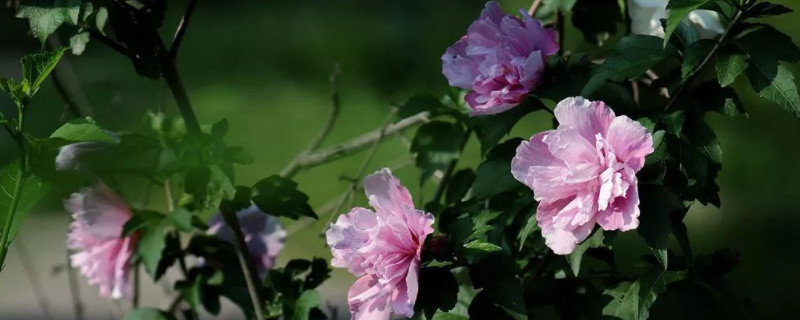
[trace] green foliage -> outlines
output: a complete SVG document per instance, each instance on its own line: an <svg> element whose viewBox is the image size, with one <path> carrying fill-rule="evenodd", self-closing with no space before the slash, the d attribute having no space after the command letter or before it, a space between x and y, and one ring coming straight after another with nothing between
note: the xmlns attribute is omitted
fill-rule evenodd
<svg viewBox="0 0 800 320"><path fill-rule="evenodd" d="M68 141L77 142L95 141L96 142L115 142L115 137L98 125L90 118L78 118L70 121L64 124L51 134L49 138L63 139Z"/></svg>
<svg viewBox="0 0 800 320"><path fill-rule="evenodd" d="M572 7L572 23L577 29L581 30L586 41L597 43L601 45L612 35L616 34L618 24L623 22L623 18L622 11L617 0L577 0Z"/></svg>
<svg viewBox="0 0 800 320"><path fill-rule="evenodd" d="M665 27L664 46L666 47L673 33L678 27L679 24L693 11L713 1L710 0L670 0L667 6L669 12Z"/></svg>
<svg viewBox="0 0 800 320"><path fill-rule="evenodd" d="M590 96L604 85L606 81L620 81L644 74L646 70L653 68L656 64L676 55L677 51L671 44L667 44L662 48L661 39L653 36L639 35L631 35L623 38L618 42L612 54L606 59L604 63L595 70L591 78L581 92L581 96Z"/></svg>
<svg viewBox="0 0 800 320"><path fill-rule="evenodd" d="M455 160L460 156L461 150L465 137L465 133L460 124L440 121L434 121L422 125L417 132L411 144L410 151L417 154L416 159L416 164L421 170L420 182L424 182L432 176L436 171L440 171L444 172L451 162Z"/></svg>
<svg viewBox="0 0 800 320"><path fill-rule="evenodd" d="M48 37L53 33L64 23L76 25L80 14L81 0L30 0L22 2L18 10L16 16L19 18L29 19L29 26L34 36L44 43Z"/></svg>
<svg viewBox="0 0 800 320"><path fill-rule="evenodd" d="M317 218L317 215L308 203L308 197L297 189L297 185L294 181L275 175L257 182L253 187L253 193L252 200L262 211L275 216L297 219L303 217Z"/></svg>
<svg viewBox="0 0 800 320"><path fill-rule="evenodd" d="M487 198L492 196L518 187L520 183L512 177L510 169L511 161L515 154L515 151L521 141L520 139L510 139L494 147L487 153L485 161L478 166L475 174L476 176L471 188L469 196L472 198Z"/></svg>
<svg viewBox="0 0 800 320"><path fill-rule="evenodd" d="M716 69L717 71L717 77L721 86L730 86L748 67L748 63L744 54L737 49L729 47L722 51L717 59Z"/></svg>
<svg viewBox="0 0 800 320"><path fill-rule="evenodd" d="M451 310L456 306L459 289L457 281L453 274L449 269L441 267L424 267L419 270L419 290L415 306L416 309L422 311L427 319L439 319L433 316L436 311L439 310L446 312Z"/></svg>
<svg viewBox="0 0 800 320"><path fill-rule="evenodd" d="M23 171L18 162L14 162L0 169L0 189L4 190L0 194L0 222L3 232L8 232L8 236L3 237L7 242L0 245L7 246L13 239L21 226L23 221L39 201L46 196L50 188L50 183L42 180L37 175L28 175Z"/></svg>

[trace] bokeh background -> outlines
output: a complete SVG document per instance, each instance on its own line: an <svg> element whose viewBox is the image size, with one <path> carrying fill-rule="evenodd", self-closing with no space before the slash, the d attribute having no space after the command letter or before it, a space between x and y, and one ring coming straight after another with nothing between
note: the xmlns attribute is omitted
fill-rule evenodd
<svg viewBox="0 0 800 320"><path fill-rule="evenodd" d="M446 47L458 39L483 7L483 1L356 1L250 1L200 1L178 57L178 67L201 122L210 124L226 117L231 122L229 144L242 146L256 157L255 164L237 167L237 183L248 184L280 171L316 134L326 118L330 102L328 77L335 64L340 65L339 90L343 102L340 116L324 146L329 146L382 126L391 107L418 93L442 94L447 88L439 59ZM800 120L754 96L743 78L736 85L749 112L749 119L709 116L724 151L723 169L719 177L723 208L695 206L686 218L695 252L706 253L725 247L741 250L742 261L729 277L742 293L751 298L767 317L777 319L800 314L800 304L796 303L800 281L800 157ZM10 253L6 268L0 275L0 319L72 319L72 300L63 266L66 260L65 235L69 220L55 195L28 217ZM139 121L146 110L162 110L176 115L175 105L162 82L138 77L127 59L94 41L82 56L68 55L58 69L75 98L99 123L113 129L123 129ZM354 175L366 154L362 153L298 174L296 179L318 209L342 195L349 183L339 177ZM10 9L0 8L0 76L20 77L19 57L39 49L41 43L27 34L26 20L16 19ZM368 172L389 165L418 198L418 172L409 161L407 139L415 133L413 128L402 137L391 137L379 147ZM321 236L329 216L324 213L317 223L286 224L292 235L278 261L279 266L294 257L320 256L330 258ZM61 123L64 104L49 80L33 102L29 123L36 136L46 136ZM79 277L81 297L90 319L117 319L131 306L126 302L106 302ZM338 269L321 289L324 303L344 315L346 291L353 277ZM550 116L539 111L524 117L511 135L527 137L550 126ZM644 252L644 244L634 232L618 237L616 245L623 251L620 260ZM162 37L169 40L187 1L170 1ZM768 21L800 41L800 15L788 14ZM167 300L163 285L146 283L143 305L160 306ZM582 35L569 26L564 46L598 55L599 50L584 42ZM471 141L459 166L475 165L479 159L477 142ZM0 133L0 165L10 160L13 150L4 131ZM165 210L164 198L155 191L143 205ZM499 1L506 12L529 6L529 1ZM220 318L241 318L237 310L228 306ZM793 0L774 0L800 12L800 3ZM0 97L0 110L9 110L12 102ZM44 308L37 300L37 294L46 299ZM132 180L130 190L140 190ZM799 65L791 66L798 77Z"/></svg>

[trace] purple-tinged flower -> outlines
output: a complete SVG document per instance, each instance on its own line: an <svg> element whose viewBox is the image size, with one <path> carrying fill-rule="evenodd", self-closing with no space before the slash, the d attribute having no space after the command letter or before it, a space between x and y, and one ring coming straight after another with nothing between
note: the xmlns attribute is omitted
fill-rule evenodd
<svg viewBox="0 0 800 320"><path fill-rule="evenodd" d="M267 271L273 267L276 258L284 246L284 241L287 234L276 217L268 215L254 205L246 209L236 212L249 253L258 272L261 277L265 275ZM219 212L210 219L208 233L228 242L232 242L234 238L230 228L227 227L221 214Z"/></svg>
<svg viewBox="0 0 800 320"><path fill-rule="evenodd" d="M643 167L646 156L654 151L651 134L641 124L625 116L615 116L614 112L601 101L594 102L576 96L559 102L554 112L559 124L558 128L536 134L529 140L521 143L512 162L512 173L515 178L531 188L539 205L537 211L537 220L547 244L556 254L567 254L572 252L578 244L587 238L597 223L605 230L618 230L625 231L637 228L639 224L639 200L636 173Z"/></svg>
<svg viewBox="0 0 800 320"><path fill-rule="evenodd" d="M133 250L138 237L134 235L127 237L122 237L123 226L133 214L125 201L104 185L98 185L91 188L84 188L78 193L73 193L69 199L64 204L67 211L71 212L74 220L71 224L66 247L75 251L70 257L72 266L79 268L82 274L89 279L89 284L99 286L101 296L118 299L130 296L131 292L130 273Z"/></svg>
<svg viewBox="0 0 800 320"><path fill-rule="evenodd" d="M346 268L359 278L351 287L348 294L348 303L353 320L389 320L393 314L411 317L418 291L418 277L420 265L420 254L426 237L433 232L432 224L434 219L431 214L415 209L409 192L387 168L365 177L363 185L370 204L376 212L363 208L354 208L348 213L340 216L326 233L327 242L333 253L332 266Z"/></svg>
<svg viewBox="0 0 800 320"><path fill-rule="evenodd" d="M515 106L525 98L529 92L539 85L545 66L545 58L556 53L559 49L556 32L543 28L541 21L533 18L525 11L520 9L523 19L503 13L495 1L487 3L479 18L470 25L465 36L448 48L442 57L443 73L451 86L472 90L466 97L466 101L470 108L470 116L493 114L505 111Z"/></svg>

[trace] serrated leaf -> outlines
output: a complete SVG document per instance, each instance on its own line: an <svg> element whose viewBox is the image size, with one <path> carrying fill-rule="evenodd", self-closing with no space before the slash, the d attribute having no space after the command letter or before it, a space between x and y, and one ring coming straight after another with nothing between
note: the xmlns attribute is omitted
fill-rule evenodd
<svg viewBox="0 0 800 320"><path fill-rule="evenodd" d="M90 118L79 118L67 122L51 134L50 138L58 138L74 142L86 142L90 141L95 142L114 142L117 140L110 133L98 125Z"/></svg>
<svg viewBox="0 0 800 320"><path fill-rule="evenodd" d="M722 50L718 56L716 67L719 84L724 87L732 84L748 67L747 57L737 49L728 47Z"/></svg>
<svg viewBox="0 0 800 320"><path fill-rule="evenodd" d="M788 36L771 27L763 26L753 31L749 32L734 42L747 56L750 64L745 71L751 85L760 97L778 104L796 116L800 118L800 95L793 75L787 68L781 65L779 61L796 62L800 59L800 50ZM774 48L782 48L775 51Z"/></svg>
<svg viewBox="0 0 800 320"><path fill-rule="evenodd" d="M16 18L24 18L29 20L29 25L33 34L43 43L49 35L53 33L65 22L73 25L77 24L80 11L81 0L32 0L30 1L23 1L16 14Z"/></svg>
<svg viewBox="0 0 800 320"><path fill-rule="evenodd" d="M747 13L748 17L754 17L775 16L793 12L794 11L782 5L768 2L759 2L751 6Z"/></svg>
<svg viewBox="0 0 800 320"><path fill-rule="evenodd" d="M669 11L665 29L664 45L666 47L673 33L678 27L679 24L693 11L710 2L710 0L672 0L668 2L667 8Z"/></svg>
<svg viewBox="0 0 800 320"><path fill-rule="evenodd" d="M264 212L268 214L280 217L288 217L294 219L304 216L306 217L317 218L316 214L308 203L308 196L297 189L297 184L290 179L274 175L260 181L253 186L254 193L252 197L253 202Z"/></svg>
<svg viewBox="0 0 800 320"><path fill-rule="evenodd" d="M459 289L457 281L453 274L448 268L440 267L424 267L419 270L419 292L417 298L415 307L422 310L423 314L429 319L438 310L446 312L451 310L456 306Z"/></svg>
<svg viewBox="0 0 800 320"><path fill-rule="evenodd" d="M471 251L486 253L494 252L498 251L502 251L502 247L496 245L482 240L476 239L464 244L463 247Z"/></svg>
<svg viewBox="0 0 800 320"><path fill-rule="evenodd" d="M524 226L520 231L518 238L520 242L520 252L524 246L524 244L529 236L534 232L540 229L538 223L536 216L536 211L534 210L531 214Z"/></svg>
<svg viewBox="0 0 800 320"><path fill-rule="evenodd" d="M682 210L684 206L677 194L665 187L649 186L640 186L639 192L640 200L640 208L642 213L640 217L640 224L637 230L640 236L645 239L648 246L661 265L662 269L666 270L668 261L667 260L668 238L672 231L670 214L675 211Z"/></svg>
<svg viewBox="0 0 800 320"><path fill-rule="evenodd" d="M425 124L419 128L412 142L410 149L411 152L416 153L416 164L421 172L420 180L422 184L433 175L435 171L440 171L444 172L451 162L459 158L465 135L464 131L460 124L440 121L434 121Z"/></svg>
<svg viewBox="0 0 800 320"><path fill-rule="evenodd" d="M66 50L66 48L53 51L30 54L26 55L22 58L23 82L28 83L27 95L30 97L34 95L42 84L58 63Z"/></svg>
<svg viewBox="0 0 800 320"><path fill-rule="evenodd" d="M618 42L613 53L608 57L604 63L595 70L592 76L586 84L581 93L582 96L589 96L603 86L608 80L615 81L621 81L630 78L637 77L660 62L677 54L676 48L669 43L666 47L662 47L661 38L644 35L631 35L623 38Z"/></svg>
<svg viewBox="0 0 800 320"><path fill-rule="evenodd" d="M141 233L139 240L136 246L136 255L141 258L146 271L150 275L155 279L157 276L158 266L161 260L163 251L166 247L166 237L165 233L167 229L167 225L163 223L156 223L148 225Z"/></svg>

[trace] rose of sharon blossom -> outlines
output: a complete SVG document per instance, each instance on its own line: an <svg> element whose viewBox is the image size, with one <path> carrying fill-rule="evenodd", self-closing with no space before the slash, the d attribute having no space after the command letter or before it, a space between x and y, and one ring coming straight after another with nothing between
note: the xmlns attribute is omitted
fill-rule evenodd
<svg viewBox="0 0 800 320"><path fill-rule="evenodd" d="M354 208L348 213L340 216L326 233L327 241L333 253L332 266L346 268L359 278L351 287L348 294L348 303L353 320L389 320L393 314L409 317L413 316L414 303L417 297L421 250L426 237L433 232L432 224L434 219L431 214L415 209L409 192L387 168L365 177L363 185L369 201L375 212L365 208Z"/></svg>
<svg viewBox="0 0 800 320"><path fill-rule="evenodd" d="M607 230L627 231L638 227L639 201L636 173L644 166L645 156L653 152L652 137L646 128L626 116L615 116L614 112L602 102L594 102L577 97L564 99L557 106L554 112L559 124L558 128L534 135L530 140L521 143L512 162L512 173L515 178L531 188L539 205L537 211L537 220L547 244L556 254L567 254L572 252L578 244L587 238L596 224Z"/></svg>
<svg viewBox="0 0 800 320"><path fill-rule="evenodd" d="M70 226L67 242L67 247L75 252L70 256L72 266L80 269L81 273L89 279L89 284L99 286L101 296L117 299L131 296L131 284L129 280L133 250L138 236L121 237L123 226L132 215L130 208L119 196L105 186L99 185L92 188L84 188L78 193L74 193L65 203L66 210L71 212L74 220Z"/></svg>
<svg viewBox="0 0 800 320"><path fill-rule="evenodd" d="M97 150L107 145L107 143L97 142L79 142L66 145L59 148L59 152L55 159L56 170L60 171L75 170L80 169L82 163L81 159L84 154L91 151Z"/></svg>
<svg viewBox="0 0 800 320"><path fill-rule="evenodd" d="M538 85L545 67L545 58L556 53L559 49L555 31L543 29L542 22L529 16L526 11L520 9L523 19L504 14L497 3L492 1L487 3L479 18L470 25L465 36L448 48L442 57L443 73L451 86L473 90L465 96L472 116L500 113L513 107L523 100L529 92Z"/></svg>
<svg viewBox="0 0 800 320"><path fill-rule="evenodd" d="M661 20L667 18L668 11L666 8L669 0L627 0L629 15L631 19L631 31L635 34L641 34L657 36L663 38L665 35ZM724 28L720 22L719 13L709 10L693 10L684 21L696 29L702 39L712 38L724 32Z"/></svg>
<svg viewBox="0 0 800 320"><path fill-rule="evenodd" d="M237 212L239 223L250 255L253 259L258 273L262 278L266 273L266 271L272 268L276 258L284 246L284 241L287 235L277 218L266 214L254 205L246 209ZM219 212L210 219L208 233L228 242L233 242L234 237L229 227L227 227L221 214Z"/></svg>

